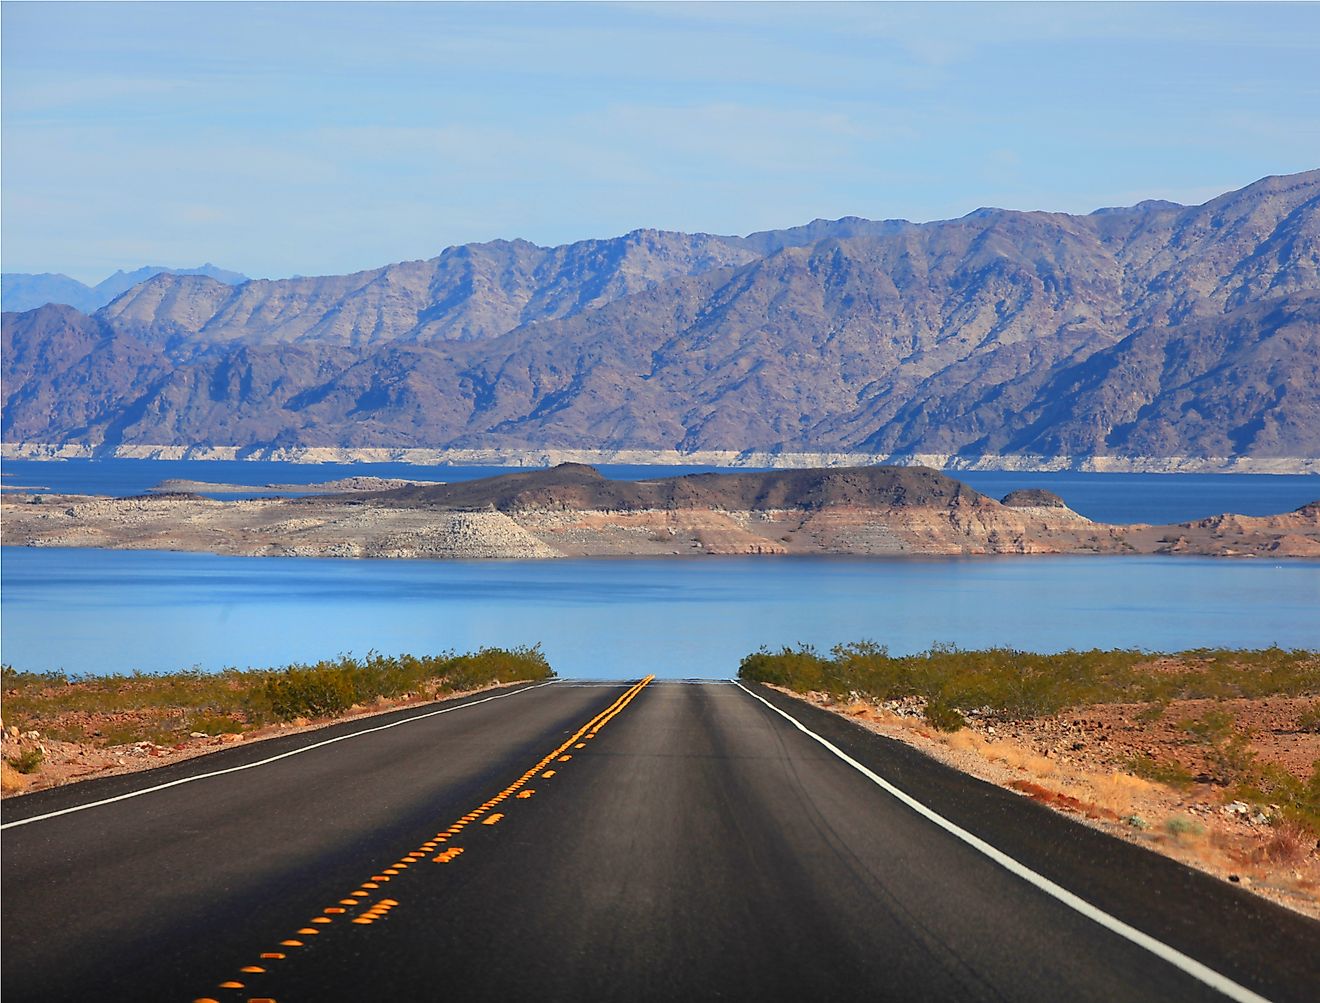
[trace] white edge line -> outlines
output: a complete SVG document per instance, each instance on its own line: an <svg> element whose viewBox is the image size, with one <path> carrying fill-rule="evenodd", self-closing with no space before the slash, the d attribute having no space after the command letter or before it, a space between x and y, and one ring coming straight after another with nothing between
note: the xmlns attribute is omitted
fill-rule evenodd
<svg viewBox="0 0 1320 1003"><path fill-rule="evenodd" d="M549 680L542 683L520 688L512 692L496 694L464 703L409 717L383 725L354 732L301 747L251 763L178 779L165 783L115 796L9 822L0 825L0 831L102 806L156 792L184 784L234 773L266 765L306 752L340 742L404 725L491 701L516 695L557 682L559 680Z"/></svg>
<svg viewBox="0 0 1320 1003"><path fill-rule="evenodd" d="M730 680L746 693L786 719L801 731L910 808L983 854L999 865L1098 924L1141 947L1215 990L1240 1003L1270 1003L1267 999L1233 981L1183 953L1129 925L1057 884L944 817L884 779L802 724L798 720L735 680Z"/></svg>

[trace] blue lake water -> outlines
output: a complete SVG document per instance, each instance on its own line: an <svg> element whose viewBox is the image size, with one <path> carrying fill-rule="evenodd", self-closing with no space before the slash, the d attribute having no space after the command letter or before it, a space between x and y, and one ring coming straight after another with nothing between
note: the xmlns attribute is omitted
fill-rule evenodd
<svg viewBox="0 0 1320 1003"><path fill-rule="evenodd" d="M4 548L0 555L2 658L20 669L83 672L267 666L374 649L387 653L468 650L480 646L540 643L559 674L576 677L728 677L743 655L759 647L808 642L825 649L837 642L868 638L905 653L939 642L1050 651L1097 646L1174 650L1207 646L1320 647L1320 562L1141 557L1058 557L907 560L728 558L515 562L459 562L246 558L152 552Z"/></svg>
<svg viewBox="0 0 1320 1003"><path fill-rule="evenodd" d="M1289 511L1320 498L1320 476L1310 475L1032 473L987 471L950 474L996 499L1018 488L1043 488L1059 494L1075 510L1098 521L1114 523L1169 523L1187 521L1226 512L1248 515L1267 515ZM299 464L259 461L168 461L116 460L6 461L0 471L5 486L40 487L59 492L123 495L141 494L168 477L242 485L305 484L353 475L458 481L504 473L516 468L488 467L426 466L393 463ZM712 470L717 468L603 465L599 469L610 478L658 477Z"/></svg>

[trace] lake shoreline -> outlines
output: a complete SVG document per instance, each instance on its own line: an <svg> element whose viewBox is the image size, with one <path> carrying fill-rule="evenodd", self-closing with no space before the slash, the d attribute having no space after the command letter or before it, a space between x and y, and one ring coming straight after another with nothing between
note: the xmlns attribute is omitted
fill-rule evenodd
<svg viewBox="0 0 1320 1003"><path fill-rule="evenodd" d="M1208 473L1320 475L1320 457L1163 457L1004 455L969 457L952 454L902 454L830 451L734 450L580 449L542 448L471 449L307 446L298 447L222 446L184 446L164 444L138 444L109 447L80 444L0 443L0 458L56 462L71 459L106 459L282 462L302 464L388 463L427 466L493 466L527 468L546 467L566 463L678 467L703 466L736 469L780 469L877 465L920 466L953 471L1143 473L1189 474Z"/></svg>
<svg viewBox="0 0 1320 1003"><path fill-rule="evenodd" d="M840 555L906 557L927 555L1182 554L1223 557L1320 558L1320 502L1312 501L1291 512L1262 516L1223 514L1179 524L1106 524L1084 517L1049 490L1015 489L998 501L932 468L880 466L710 473L630 480L610 479L591 466L568 464L453 483L417 482L361 477L301 485L302 497L253 497L222 501L195 492L167 491L122 497L6 492L1 502L5 543L18 545L206 552L242 556L518 559L631 556L672 558L687 555ZM160 486L203 488L206 484L177 480Z"/></svg>

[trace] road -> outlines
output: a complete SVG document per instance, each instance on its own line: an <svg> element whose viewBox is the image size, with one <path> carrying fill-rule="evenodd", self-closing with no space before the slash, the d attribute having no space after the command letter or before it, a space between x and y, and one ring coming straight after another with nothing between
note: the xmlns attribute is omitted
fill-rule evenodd
<svg viewBox="0 0 1320 1003"><path fill-rule="evenodd" d="M558 681L373 718L233 749L141 774L99 780L6 801L3 810L3 993L5 1002L71 1000L729 1000L1315 1000L1320 983L1320 926L1222 882L1068 820L1022 797L973 780L830 714L760 687L672 682L586 684Z"/></svg>

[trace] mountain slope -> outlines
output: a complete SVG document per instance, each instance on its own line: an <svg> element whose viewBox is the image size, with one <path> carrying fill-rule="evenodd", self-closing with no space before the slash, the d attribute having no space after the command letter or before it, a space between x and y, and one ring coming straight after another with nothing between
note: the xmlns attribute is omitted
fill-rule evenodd
<svg viewBox="0 0 1320 1003"><path fill-rule="evenodd" d="M575 315L673 278L756 259L757 254L737 239L642 230L617 238L543 248L525 241L498 241L450 248L434 259L401 263L351 275L248 282L231 289L216 283L160 274L107 306L107 321L152 342L199 346L240 341L252 344L311 342L365 348L397 340L425 343L486 338L507 332L526 322Z"/></svg>
<svg viewBox="0 0 1320 1003"><path fill-rule="evenodd" d="M6 273L0 276L0 298L6 311L20 312L34 309L48 303L71 306L85 312L93 312L134 286L158 274L203 275L230 286L246 281L246 276L208 264L191 269L171 269L159 266L147 266L131 272L117 271L95 286L90 286L62 274L48 273Z"/></svg>
<svg viewBox="0 0 1320 1003"><path fill-rule="evenodd" d="M438 257L347 276L224 285L203 277L155 276L97 313L96 365L142 359L135 376L105 371L102 419L77 422L52 414L43 402L72 393L100 370L34 365L32 339L56 321L5 315L5 442L78 442L96 445L215 443L251 448L321 447L826 452L904 456L953 453L969 462L983 457L1318 458L1320 451L1320 171L1262 181L1194 208L1157 201L1080 216L984 209L957 220L924 224L848 219L740 238L644 232L547 249L519 241L451 248Z"/></svg>

